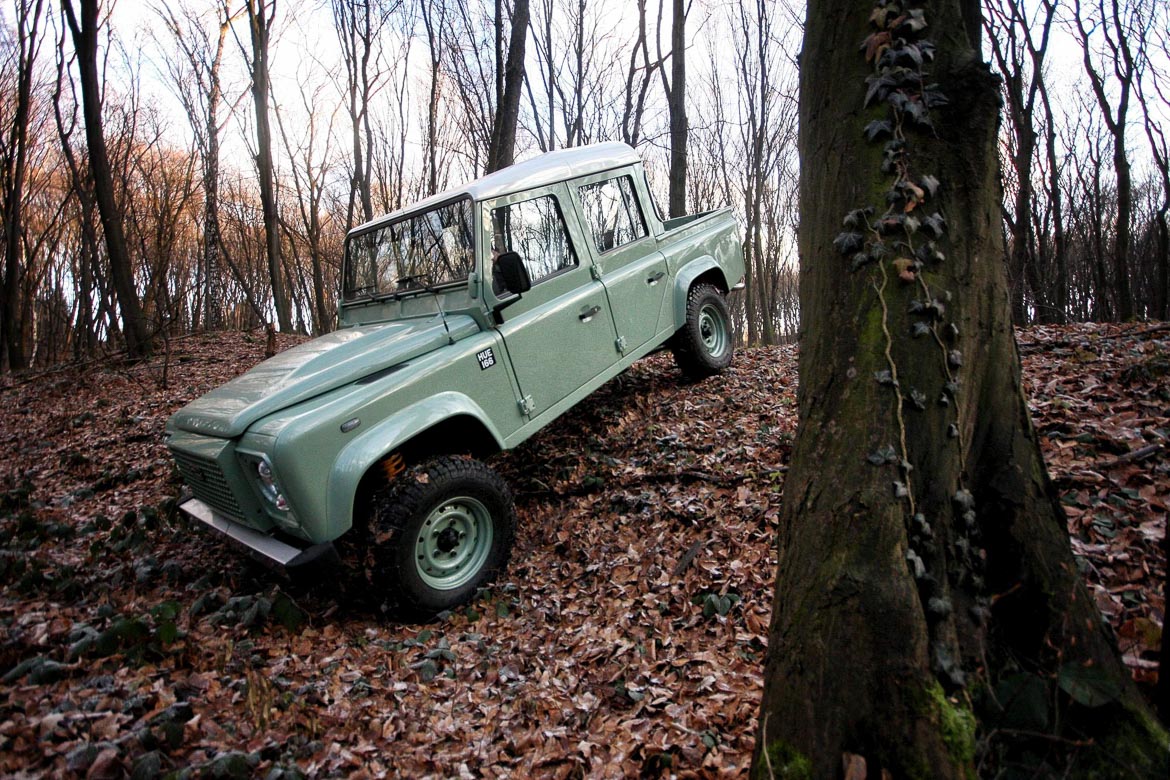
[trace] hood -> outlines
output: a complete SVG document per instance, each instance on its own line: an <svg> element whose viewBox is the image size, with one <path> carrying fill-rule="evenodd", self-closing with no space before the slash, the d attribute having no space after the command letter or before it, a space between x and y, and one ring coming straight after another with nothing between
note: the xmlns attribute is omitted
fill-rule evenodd
<svg viewBox="0 0 1170 780"><path fill-rule="evenodd" d="M449 343L447 330L439 317L359 326L338 330L280 353L183 407L170 420L177 429L225 438L240 436L254 421L277 411L432 351ZM447 320L451 338L458 340L478 332L478 327L472 318L465 315L448 315Z"/></svg>

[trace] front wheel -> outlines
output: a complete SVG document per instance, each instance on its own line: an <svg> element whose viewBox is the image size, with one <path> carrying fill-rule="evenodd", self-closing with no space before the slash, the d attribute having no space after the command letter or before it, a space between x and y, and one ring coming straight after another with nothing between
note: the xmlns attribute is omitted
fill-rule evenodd
<svg viewBox="0 0 1170 780"><path fill-rule="evenodd" d="M516 522L513 500L505 482L489 466L471 459L450 456L431 459L410 469L374 493L366 528L350 545L366 548L351 551L365 561L365 578L376 596L409 615L429 615L464 604L506 567L510 555Z"/></svg>
<svg viewBox="0 0 1170 780"><path fill-rule="evenodd" d="M733 356L734 346L730 317L724 296L718 288L708 284L697 284L688 293L685 324L674 336L672 350L677 366L688 379L700 379L720 373L730 365Z"/></svg>

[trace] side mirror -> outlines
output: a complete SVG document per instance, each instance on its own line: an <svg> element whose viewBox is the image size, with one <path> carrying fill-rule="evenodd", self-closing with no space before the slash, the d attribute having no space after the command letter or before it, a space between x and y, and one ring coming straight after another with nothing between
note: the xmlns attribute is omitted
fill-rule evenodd
<svg viewBox="0 0 1170 780"><path fill-rule="evenodd" d="M495 269L503 283L505 291L518 295L527 292L531 289L531 280L527 269L519 253L512 251L501 253L495 260Z"/></svg>

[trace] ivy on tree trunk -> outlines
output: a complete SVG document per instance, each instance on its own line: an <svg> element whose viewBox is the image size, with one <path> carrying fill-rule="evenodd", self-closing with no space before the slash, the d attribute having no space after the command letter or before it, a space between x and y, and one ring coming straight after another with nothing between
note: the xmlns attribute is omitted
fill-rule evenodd
<svg viewBox="0 0 1170 780"><path fill-rule="evenodd" d="M978 2L947 0L920 5L874 0L810 0L801 57L800 403L801 427L783 497L776 592L753 772L763 777L832 777L863 765L869 777L957 777L1027 765L1029 771L1135 777L1164 776L1168 741L1129 679L1076 568L1058 496L1046 472L1021 386L1005 271L996 154L1000 86L980 58Z"/></svg>

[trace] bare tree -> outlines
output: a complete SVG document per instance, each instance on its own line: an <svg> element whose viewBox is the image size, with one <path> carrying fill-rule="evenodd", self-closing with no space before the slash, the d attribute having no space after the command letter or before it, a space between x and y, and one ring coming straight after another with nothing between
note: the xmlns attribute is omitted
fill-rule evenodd
<svg viewBox="0 0 1170 780"><path fill-rule="evenodd" d="M151 339L136 288L120 212L115 201L114 183L102 127L102 95L99 81L97 55L100 11L97 0L78 0L80 14L74 9L74 0L62 0L61 5L72 36L80 79L90 171L94 185L95 197L101 219L112 279L122 314L124 335L128 357L133 360L149 356L151 352Z"/></svg>
<svg viewBox="0 0 1170 780"><path fill-rule="evenodd" d="M1135 312L1130 280L1129 257L1131 240L1132 182L1131 166L1126 145L1126 133L1130 100L1144 54L1141 47L1146 39L1145 23L1137 3L1127 4L1117 0L1089 0L1094 4L1083 8L1081 0L1073 0L1074 28L1082 46L1083 63L1103 118L1112 137L1113 159L1117 193L1117 212L1112 251L1113 281L1118 318L1123 321L1132 320ZM1098 64L1094 57L1096 34L1102 39L1104 63ZM1116 106L1111 104L1107 84L1111 78L1117 91Z"/></svg>
<svg viewBox="0 0 1170 780"><path fill-rule="evenodd" d="M223 320L221 308L223 272L221 258L222 241L219 224L220 139L226 120L219 115L224 101L222 68L226 38L233 20L226 5L217 3L210 9L215 15L212 34L195 13L186 8L178 15L171 6L156 6L156 11L170 34L179 54L166 58L166 67L177 94L189 118L202 166L203 211L202 264L204 324L207 329L217 329Z"/></svg>
<svg viewBox="0 0 1170 780"><path fill-rule="evenodd" d="M485 172L491 172L511 165L514 159L517 127L521 100L521 93L525 72L524 68L525 50L530 18L528 0L514 0L506 59L498 42L496 49L496 72L503 75L497 77L497 100ZM504 27L504 0L495 0L495 29L497 42L501 40Z"/></svg>
<svg viewBox="0 0 1170 780"><path fill-rule="evenodd" d="M269 61L271 35L276 16L277 0L245 0L244 7L250 30L250 53L239 43L249 68L256 121L256 159L266 238L265 245L273 301L280 330L287 332L293 329L290 301L285 287L281 247L280 224L276 198L271 129L269 117L270 70Z"/></svg>
<svg viewBox="0 0 1170 780"><path fill-rule="evenodd" d="M345 82L346 108L350 119L352 150L352 174L347 204L346 229L352 228L356 221L353 214L359 203L363 222L374 218L372 194L372 167L370 161L374 141L370 110L371 100L380 92L387 70L381 61L382 49L379 42L389 18L403 8L403 0L331 0L334 26L341 46L342 60L346 73Z"/></svg>
<svg viewBox="0 0 1170 780"><path fill-rule="evenodd" d="M688 125L686 113L686 33L685 28L688 9L686 0L672 0L671 51L671 79L667 81L665 69L660 70L668 106L670 121L670 153L669 198L668 208L670 218L678 217L686 214L685 191L687 168L687 147Z"/></svg>
<svg viewBox="0 0 1170 780"><path fill-rule="evenodd" d="M12 41L5 41L4 72L15 76L16 85L5 85L5 102L12 106L8 126L4 131L0 153L0 209L3 215L4 267L0 282L0 298L3 302L3 313L0 317L0 347L10 369L22 369L28 366L22 290L24 283L23 213L26 175L29 153L29 128L36 63L42 38L41 28L43 0L17 0Z"/></svg>
<svg viewBox="0 0 1170 780"><path fill-rule="evenodd" d="M1034 306L1039 310L1048 311L1047 292L1037 273L1036 243L1033 228L1034 183L1033 168L1038 141L1034 119L1043 78L1043 65L1058 3L1047 0L1029 16L1029 10L1015 0L987 0L984 23L996 63L1004 79L1007 116L1012 135L1011 162L1014 174L1015 195L1013 208L1004 212L1010 233L1008 250L1009 276L1012 292L1013 321L1020 325L1028 321L1025 290L1032 292Z"/></svg>
<svg viewBox="0 0 1170 780"><path fill-rule="evenodd" d="M641 140L643 118L645 113L648 93L656 71L663 66L661 58L651 63L649 52L647 29L646 0L636 0L638 17L638 31L630 52L626 78L621 125L622 140L635 148Z"/></svg>
<svg viewBox="0 0 1170 780"><path fill-rule="evenodd" d="M327 115L321 110L323 83L311 90L302 82L300 92L302 113L308 118L304 126L305 135L297 140L290 134L279 109L275 112L284 148L290 157L293 189L297 199L296 220L285 219L284 223L294 255L298 254L298 247L302 246L307 250L311 276L311 290L306 290L306 297L312 301L313 333L320 334L333 330L334 321L333 302L325 279L326 219L324 212L326 185L332 162L331 146L335 113Z"/></svg>

